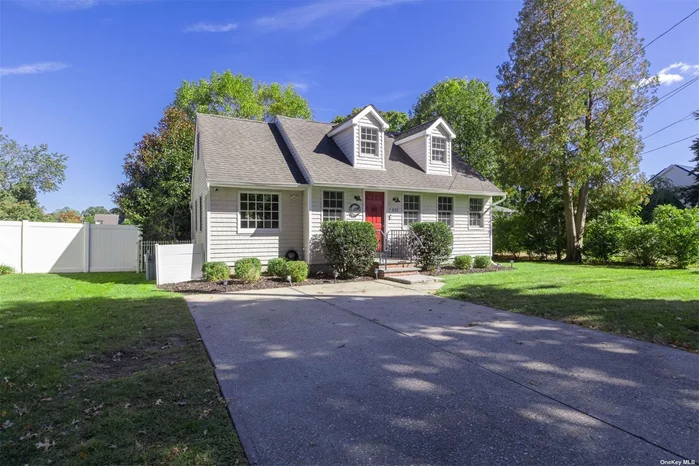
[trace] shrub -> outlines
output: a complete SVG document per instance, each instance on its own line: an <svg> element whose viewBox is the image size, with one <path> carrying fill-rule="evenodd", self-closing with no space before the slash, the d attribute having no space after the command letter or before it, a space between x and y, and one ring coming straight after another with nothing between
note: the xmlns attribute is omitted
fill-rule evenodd
<svg viewBox="0 0 699 466"><path fill-rule="evenodd" d="M283 257L273 258L268 261L267 270L268 273L276 277L283 278L287 275L286 270L287 259Z"/></svg>
<svg viewBox="0 0 699 466"><path fill-rule="evenodd" d="M624 248L628 257L632 262L639 263L644 266L654 266L661 257L661 252L662 242L658 226L654 224L639 224L628 229L625 236L624 243Z"/></svg>
<svg viewBox="0 0 699 466"><path fill-rule="evenodd" d="M481 269L490 267L491 263L491 259L490 256L480 255L481 256L476 256L473 263L473 267Z"/></svg>
<svg viewBox="0 0 699 466"><path fill-rule="evenodd" d="M589 222L585 230L585 240L583 252L585 256L602 261L607 262L615 255L619 254L623 249L624 245L624 241L629 229L638 224L638 218L631 217L624 213L619 211L611 211L603 213L596 219Z"/></svg>
<svg viewBox="0 0 699 466"><path fill-rule="evenodd" d="M517 212L507 216L501 213L496 213L494 217L493 226L493 248L496 253L503 254L509 254L515 257L522 251L526 250L525 244L526 232L525 217Z"/></svg>
<svg viewBox="0 0 699 466"><path fill-rule="evenodd" d="M654 223L657 227L662 241L661 253L668 261L680 267L686 267L695 263L699 262L699 208L680 209L670 205L662 205L655 208L653 212Z"/></svg>
<svg viewBox="0 0 699 466"><path fill-rule="evenodd" d="M205 262L202 267L203 276L206 281L212 282L216 282L228 279L230 276L230 268L223 262Z"/></svg>
<svg viewBox="0 0 699 466"><path fill-rule="evenodd" d="M304 261L287 261L284 265L286 275L290 276L292 282L296 283L305 281L308 277L309 269L308 264Z"/></svg>
<svg viewBox="0 0 699 466"><path fill-rule="evenodd" d="M468 269L470 269L473 263L473 259L472 256L468 255L463 255L459 256L454 257L454 266L459 269L463 270Z"/></svg>
<svg viewBox="0 0 699 466"><path fill-rule="evenodd" d="M375 228L370 222L341 221L334 221L324 222L321 226L322 240L322 246L325 258L329 265L343 278L364 274L371 268L378 245Z"/></svg>
<svg viewBox="0 0 699 466"><path fill-rule="evenodd" d="M15 273L15 269L12 267L8 265L2 264L0 264L0 275L6 275Z"/></svg>
<svg viewBox="0 0 699 466"><path fill-rule="evenodd" d="M261 273L261 263L259 259L255 258L243 258L245 259L240 259L235 262L235 277L246 283L251 283L259 280Z"/></svg>
<svg viewBox="0 0 699 466"><path fill-rule="evenodd" d="M424 270L433 270L440 264L446 261L451 256L453 241L453 233L447 224L442 222L418 222L410 225L411 230L419 240L414 237L411 238L411 248L416 254L416 264Z"/></svg>

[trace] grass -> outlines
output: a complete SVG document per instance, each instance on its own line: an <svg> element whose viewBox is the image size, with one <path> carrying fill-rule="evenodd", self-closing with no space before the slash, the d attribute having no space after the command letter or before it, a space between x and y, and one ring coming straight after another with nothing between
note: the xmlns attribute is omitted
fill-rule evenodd
<svg viewBox="0 0 699 466"><path fill-rule="evenodd" d="M515 270L497 273L444 276L445 286L437 292L441 296L464 300L518 313L562 321L634 338L683 348L692 351L699 351L699 269L645 269L633 267L576 265L531 262L515 264Z"/></svg>
<svg viewBox="0 0 699 466"><path fill-rule="evenodd" d="M102 273L54 275L9 275L0 277L0 464L170 464L181 465L246 464L246 459L219 393L213 369L185 303L180 295L161 291L135 273Z"/></svg>

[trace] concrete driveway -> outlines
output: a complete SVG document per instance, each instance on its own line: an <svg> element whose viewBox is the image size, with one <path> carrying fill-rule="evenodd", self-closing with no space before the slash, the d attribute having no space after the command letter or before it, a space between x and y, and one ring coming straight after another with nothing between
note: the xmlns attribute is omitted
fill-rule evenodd
<svg viewBox="0 0 699 466"><path fill-rule="evenodd" d="M186 298L211 358L235 424L251 463L275 465L312 464L602 464L659 465L661 460L699 460L699 355L550 321L442 298L383 281L373 281L214 295L191 295Z"/></svg>

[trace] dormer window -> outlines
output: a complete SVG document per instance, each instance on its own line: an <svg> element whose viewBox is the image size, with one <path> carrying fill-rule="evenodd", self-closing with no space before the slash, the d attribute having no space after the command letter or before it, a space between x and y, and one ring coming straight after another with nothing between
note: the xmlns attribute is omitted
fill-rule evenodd
<svg viewBox="0 0 699 466"><path fill-rule="evenodd" d="M447 143L446 138L440 137L432 136L432 150L431 157L432 161L445 163L447 159L446 158L446 151Z"/></svg>
<svg viewBox="0 0 699 466"><path fill-rule="evenodd" d="M363 155L377 155L378 135L378 129L362 126L360 128L360 153Z"/></svg>

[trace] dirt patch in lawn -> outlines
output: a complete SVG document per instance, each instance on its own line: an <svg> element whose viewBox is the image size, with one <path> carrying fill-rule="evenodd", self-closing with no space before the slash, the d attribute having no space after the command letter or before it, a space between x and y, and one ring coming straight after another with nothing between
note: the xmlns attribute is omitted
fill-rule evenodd
<svg viewBox="0 0 699 466"><path fill-rule="evenodd" d="M433 271L422 271L421 274L426 275L434 276L451 275L458 275L480 273L497 272L502 271L506 271L513 270L509 267L496 266L492 266L485 268L459 269L453 266L445 266Z"/></svg>
<svg viewBox="0 0 699 466"><path fill-rule="evenodd" d="M220 282L209 282L201 280L161 285L158 288L170 291L182 293L219 293L289 287L289 283L279 278L267 276L263 275L257 282L251 283L244 283L236 278L229 279L227 285ZM335 279L326 275L319 274L300 283L294 283L293 286L302 286L326 284L338 283L367 281L374 280L374 278L366 276L355 277L350 279Z"/></svg>

